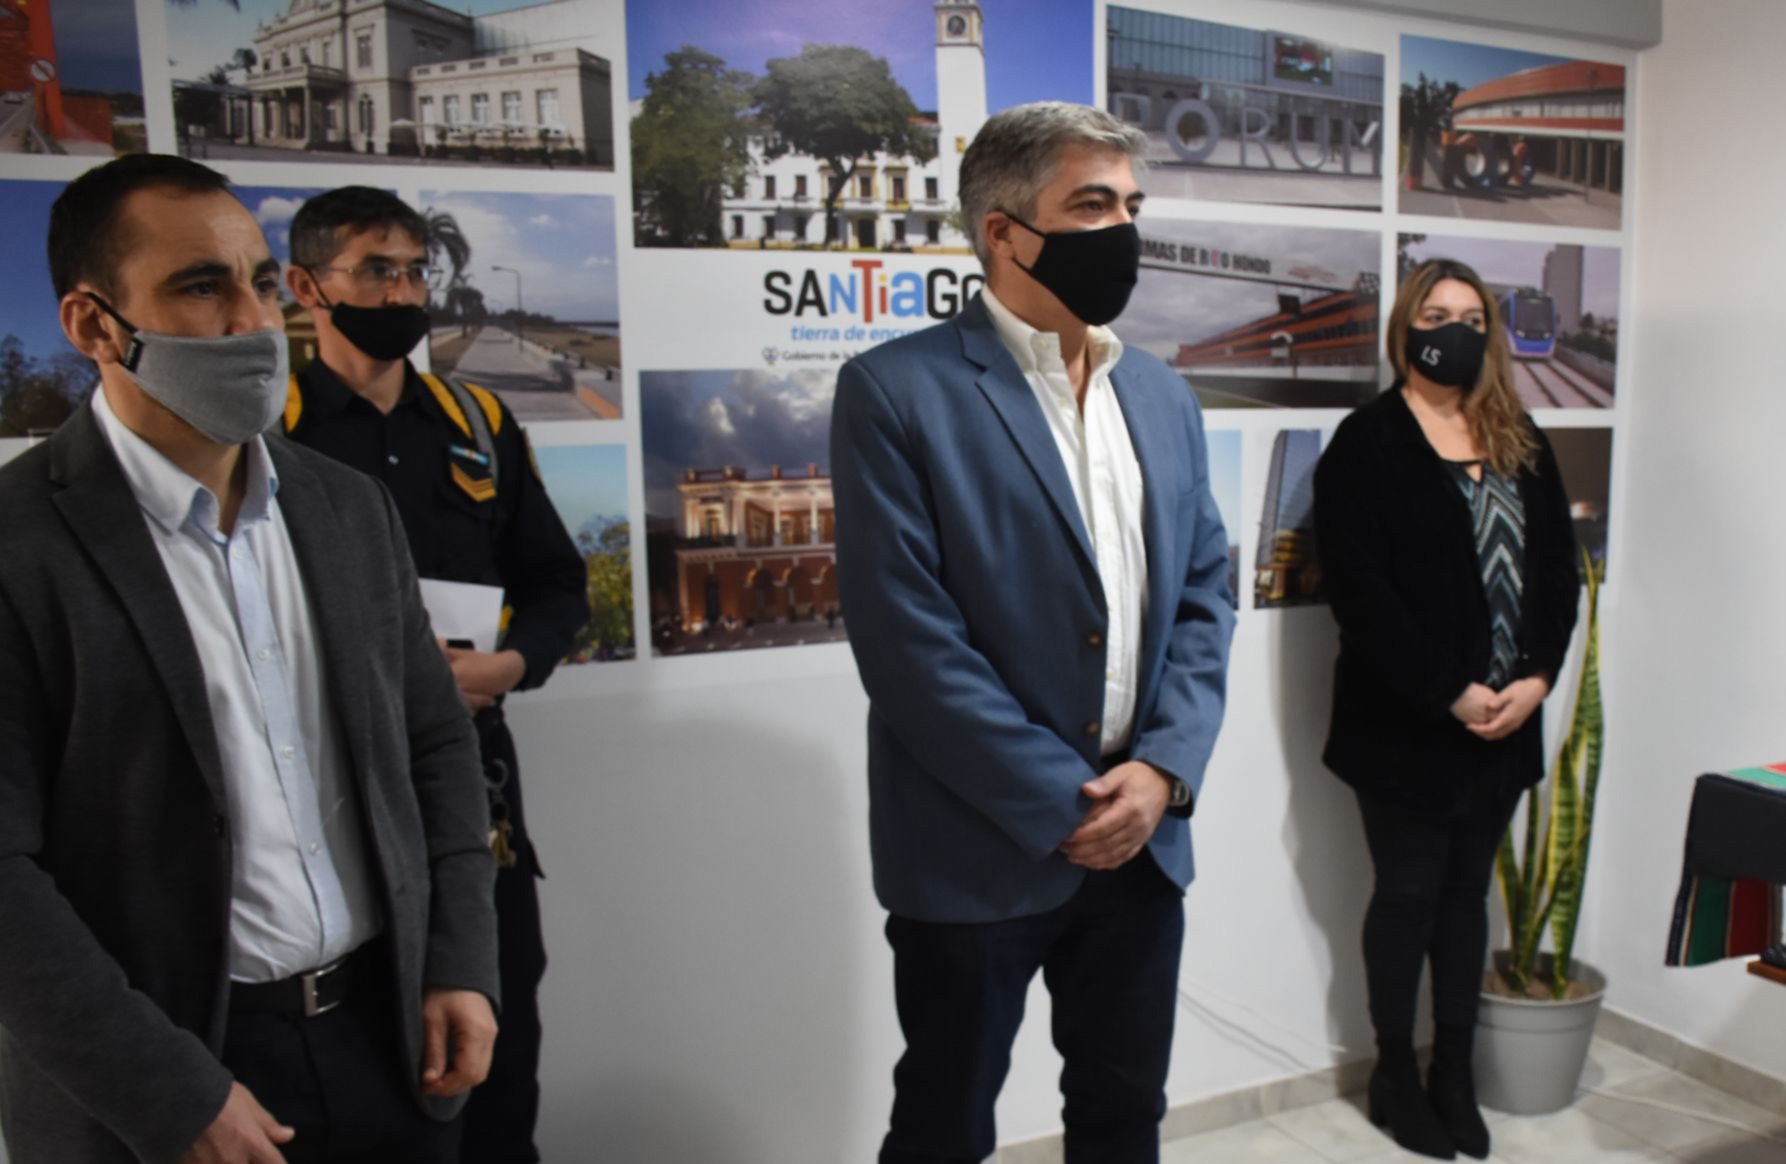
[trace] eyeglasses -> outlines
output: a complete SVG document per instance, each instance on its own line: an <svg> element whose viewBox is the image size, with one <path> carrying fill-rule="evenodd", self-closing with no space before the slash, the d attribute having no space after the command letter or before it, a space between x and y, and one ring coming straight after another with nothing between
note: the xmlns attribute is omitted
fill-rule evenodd
<svg viewBox="0 0 1786 1164"><path fill-rule="evenodd" d="M396 286L401 279L407 278L412 286L430 290L439 288L444 275L443 269L426 264L417 263L403 267L381 260L372 260L353 267L321 267L312 269L313 273L326 272L337 272L350 275L363 290L380 291Z"/></svg>

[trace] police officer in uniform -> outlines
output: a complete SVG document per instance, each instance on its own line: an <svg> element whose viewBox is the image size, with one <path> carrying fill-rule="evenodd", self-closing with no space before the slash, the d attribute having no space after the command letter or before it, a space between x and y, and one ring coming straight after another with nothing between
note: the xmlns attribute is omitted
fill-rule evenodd
<svg viewBox="0 0 1786 1164"><path fill-rule="evenodd" d="M543 685L588 618L586 566L545 492L523 432L508 409L486 389L418 373L406 357L429 332L426 296L439 277L428 265L428 226L417 212L386 190L347 186L310 199L293 218L288 285L317 328L318 357L293 379L283 422L288 437L376 477L388 487L400 512L418 573L424 578L499 586L504 590L504 630L496 651L482 652L442 643L461 691L475 712L495 827L501 983L500 1031L488 1080L475 1091L466 1113L463 1159L468 1164L530 1164L541 1159L531 1140L538 1109L539 1020L535 995L546 964L534 878L541 872L525 828L515 748L500 707L506 692Z"/></svg>

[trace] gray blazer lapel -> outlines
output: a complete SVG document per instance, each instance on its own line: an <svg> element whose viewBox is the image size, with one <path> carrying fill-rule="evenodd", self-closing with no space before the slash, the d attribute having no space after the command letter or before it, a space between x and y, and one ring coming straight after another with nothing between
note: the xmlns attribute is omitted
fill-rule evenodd
<svg viewBox="0 0 1786 1164"><path fill-rule="evenodd" d="M51 478L63 486L52 499L72 532L110 584L140 636L219 812L227 810L227 798L203 669L180 602L147 528L147 521L89 405L76 410L51 441Z"/></svg>
<svg viewBox="0 0 1786 1164"><path fill-rule="evenodd" d="M341 555L344 542L333 535L340 520L325 490L283 437L272 435L264 438L279 478L278 503L289 534L312 613L312 625L320 641L324 672L333 704L346 735L356 771L365 778L373 751L366 670L358 653L363 649L361 580L364 574L359 562Z"/></svg>
<svg viewBox="0 0 1786 1164"><path fill-rule="evenodd" d="M964 355L983 370L975 383L997 412L1071 534L1085 562L1096 570L1096 559L1058 447L1035 394L999 338L984 303L977 296L959 319Z"/></svg>
<svg viewBox="0 0 1786 1164"><path fill-rule="evenodd" d="M1181 474L1195 470L1193 466L1179 464L1183 446L1172 437L1180 422L1162 407L1134 373L1120 364L1111 371L1111 381L1121 407L1142 472L1144 484L1143 532L1147 548L1150 602L1142 650L1149 651L1170 622L1183 581L1174 577L1177 549L1172 539L1173 511L1182 487Z"/></svg>

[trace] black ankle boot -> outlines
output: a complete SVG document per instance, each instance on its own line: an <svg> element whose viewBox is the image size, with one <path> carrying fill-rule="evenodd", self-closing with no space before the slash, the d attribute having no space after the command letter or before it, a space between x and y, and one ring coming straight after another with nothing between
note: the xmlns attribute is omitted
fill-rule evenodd
<svg viewBox="0 0 1786 1164"><path fill-rule="evenodd" d="M1397 1144L1409 1151L1432 1158L1448 1160L1455 1158L1455 1147L1450 1135L1429 1101L1425 1088L1421 1086L1418 1070L1411 1053L1403 1060L1380 1060L1369 1082L1369 1117L1376 1126L1388 1128Z"/></svg>
<svg viewBox="0 0 1786 1164"><path fill-rule="evenodd" d="M1473 1026L1459 1028L1442 1025L1435 1032L1434 1054L1427 1082L1431 1105L1451 1137L1458 1152L1475 1159L1486 1159L1490 1151L1490 1135L1476 1102L1472 1068Z"/></svg>

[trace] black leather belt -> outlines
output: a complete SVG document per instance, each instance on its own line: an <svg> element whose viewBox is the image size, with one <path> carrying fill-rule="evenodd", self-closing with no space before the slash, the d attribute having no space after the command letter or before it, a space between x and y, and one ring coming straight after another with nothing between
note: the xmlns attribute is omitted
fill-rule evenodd
<svg viewBox="0 0 1786 1164"><path fill-rule="evenodd" d="M362 948L327 966L281 980L265 983L231 982L230 1009L232 1013L284 1014L307 1018L319 1016L339 1007L351 994L367 955Z"/></svg>

